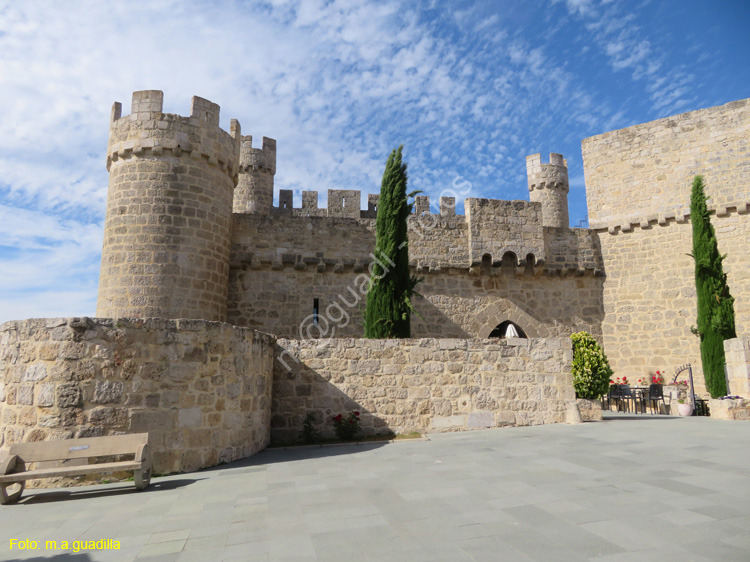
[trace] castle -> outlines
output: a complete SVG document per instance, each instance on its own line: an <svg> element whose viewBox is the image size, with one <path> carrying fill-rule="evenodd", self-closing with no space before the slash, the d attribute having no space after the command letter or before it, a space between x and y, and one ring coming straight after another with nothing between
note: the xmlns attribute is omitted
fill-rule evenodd
<svg viewBox="0 0 750 562"><path fill-rule="evenodd" d="M190 117L163 113L161 91L134 92L130 115L123 116L120 103L113 105L106 159L110 176L96 317L8 322L0 327L0 448L14 442L128 431L150 431L157 472L188 470L249 456L273 440L294 441L307 415L322 429L331 413L361 410L365 432L413 430L438 431L564 421L567 404L575 399L570 376L570 333L585 329L601 341L616 373L632 379L692 362L699 394L703 391L698 340L689 330L696 318L688 189L696 173L704 176L726 273L734 297L738 334L748 334L750 315L750 263L747 243L750 225L750 100L742 100L603 134L582 141L590 228L568 228L568 166L560 154L526 157L530 202L466 198L464 215L455 214L456 194L441 196L438 204L418 196L409 223L410 266L421 278L410 340L363 340L363 300L372 266L378 196L370 194L364 211L359 190L328 190L327 208L320 208L317 191L303 191L301 208L294 208L291 191L280 190L277 207L273 205L276 141L264 137L259 149L232 119L229 133L219 128L219 105L194 96ZM730 344L730 391L750 395L750 340L741 338Z"/></svg>
<svg viewBox="0 0 750 562"><path fill-rule="evenodd" d="M130 116L122 117L119 103L113 109L107 156L110 177L97 317L199 318L249 327L287 338L363 336L360 291L352 291L373 260L378 195L368 194L366 210L361 210L361 193L353 190L328 190L328 208L318 208L318 192L303 191L301 208L293 208L291 190L280 190L278 207L273 206L276 142L264 136L261 148L252 148L252 137L241 135L239 124L234 120L229 134L218 128L219 106L195 97L190 118L162 113L161 91L135 92ZM409 223L410 264L423 278L413 328L413 337L487 337L502 321L511 321L530 337L564 336L581 329L599 333L602 315L602 254L593 231L568 228L568 178L566 161L556 153L544 164L538 154L526 158L531 202L466 199L466 216L455 214L455 197L440 197L439 209L433 209L429 197L418 196ZM314 314L318 325L305 325Z"/></svg>

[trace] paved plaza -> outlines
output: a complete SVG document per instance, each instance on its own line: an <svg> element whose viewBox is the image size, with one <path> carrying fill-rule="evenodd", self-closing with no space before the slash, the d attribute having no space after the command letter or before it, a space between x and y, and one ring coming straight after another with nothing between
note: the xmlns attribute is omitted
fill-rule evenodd
<svg viewBox="0 0 750 562"><path fill-rule="evenodd" d="M578 425L554 425L429 435L429 439L390 443L267 450L248 460L196 473L157 478L146 492L135 492L132 483L59 490L27 490L20 504L0 507L0 560L103 561L107 560L226 561L498 561L744 561L750 560L750 423L696 418L610 414L604 422ZM45 550L45 541L103 540L119 540L121 549L77 552ZM9 550L11 538L38 540L38 550Z"/></svg>

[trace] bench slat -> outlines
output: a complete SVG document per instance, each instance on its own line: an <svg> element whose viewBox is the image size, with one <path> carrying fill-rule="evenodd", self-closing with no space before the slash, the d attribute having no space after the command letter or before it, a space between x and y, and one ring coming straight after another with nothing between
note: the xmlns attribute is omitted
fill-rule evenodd
<svg viewBox="0 0 750 562"><path fill-rule="evenodd" d="M16 454L24 463L105 456L128 454L135 454L140 445L148 442L148 433L143 433L86 438L69 440L49 441L11 444L9 451L11 455Z"/></svg>
<svg viewBox="0 0 750 562"><path fill-rule="evenodd" d="M121 471L130 471L142 469L142 463L130 461L108 463L85 465L81 466L59 467L27 471L0 476L0 483L5 483L22 481L34 479L79 475L94 473L109 473Z"/></svg>

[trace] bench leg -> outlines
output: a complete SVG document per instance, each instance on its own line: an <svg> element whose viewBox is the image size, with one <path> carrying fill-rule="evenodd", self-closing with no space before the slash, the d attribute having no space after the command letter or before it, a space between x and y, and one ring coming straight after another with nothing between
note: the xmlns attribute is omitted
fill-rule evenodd
<svg viewBox="0 0 750 562"><path fill-rule="evenodd" d="M25 480L20 482L12 483L4 483L0 484L0 505L4 505L14 503L20 499L25 487ZM19 489L10 492L7 490L17 488Z"/></svg>
<svg viewBox="0 0 750 562"><path fill-rule="evenodd" d="M134 478L135 486L137 490L141 490L145 489L149 485L151 477L151 470L149 467L148 469L138 470L134 472Z"/></svg>

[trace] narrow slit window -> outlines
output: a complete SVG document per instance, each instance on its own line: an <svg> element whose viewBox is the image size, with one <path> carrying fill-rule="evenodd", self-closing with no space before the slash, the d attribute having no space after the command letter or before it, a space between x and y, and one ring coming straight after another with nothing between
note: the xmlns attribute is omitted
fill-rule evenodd
<svg viewBox="0 0 750 562"><path fill-rule="evenodd" d="M313 324L316 326L320 325L319 324L319 300L318 298L314 298L313 303Z"/></svg>

